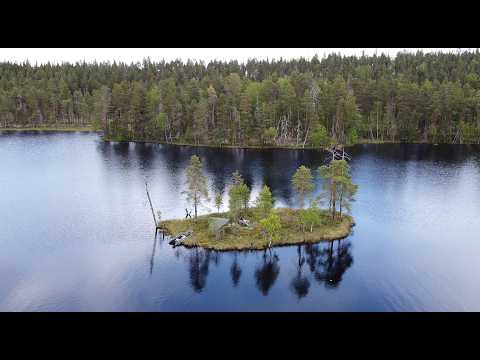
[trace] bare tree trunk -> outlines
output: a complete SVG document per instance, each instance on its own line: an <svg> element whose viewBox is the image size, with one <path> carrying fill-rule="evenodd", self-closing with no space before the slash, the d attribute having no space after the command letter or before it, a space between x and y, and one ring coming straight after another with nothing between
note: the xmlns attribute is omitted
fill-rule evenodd
<svg viewBox="0 0 480 360"><path fill-rule="evenodd" d="M194 205L195 217L195 221L197 218L197 209L198 201L197 196L195 196L194 201Z"/></svg>
<svg viewBox="0 0 480 360"><path fill-rule="evenodd" d="M309 129L310 128L308 124L307 128L306 133L303 144L303 148L304 148L308 137Z"/></svg>
<svg viewBox="0 0 480 360"><path fill-rule="evenodd" d="M153 207L149 193L148 189L148 185L146 181L145 183L145 187L146 191L150 206L152 213L153 218L154 220L155 226L158 226L158 224Z"/></svg>
<svg viewBox="0 0 480 360"><path fill-rule="evenodd" d="M298 120L297 131L296 141L296 145L297 147L299 143L300 131L300 121L298 118L297 122Z"/></svg>
<svg viewBox="0 0 480 360"><path fill-rule="evenodd" d="M339 210L340 220L342 217L342 209L343 193L343 188L340 193L340 199Z"/></svg>
<svg viewBox="0 0 480 360"><path fill-rule="evenodd" d="M332 217L333 221L335 219L336 207L336 184L337 183L333 182L332 193Z"/></svg>

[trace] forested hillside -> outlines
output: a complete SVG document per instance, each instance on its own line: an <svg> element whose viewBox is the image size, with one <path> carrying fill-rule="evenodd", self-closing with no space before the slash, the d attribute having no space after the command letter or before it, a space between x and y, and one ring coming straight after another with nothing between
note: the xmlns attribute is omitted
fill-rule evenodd
<svg viewBox="0 0 480 360"><path fill-rule="evenodd" d="M384 141L421 141L439 143L480 143L480 55L478 51L449 54L399 53L394 59L384 55L348 57L333 54L323 58L269 61L252 60L242 65L236 62L184 63L179 61L154 63L148 60L135 64L86 63L33 66L29 64L0 63L0 127L80 126L89 124L104 130L107 138L119 140L140 140L179 143L229 145L286 146L321 146L332 142L353 143L361 140Z"/></svg>

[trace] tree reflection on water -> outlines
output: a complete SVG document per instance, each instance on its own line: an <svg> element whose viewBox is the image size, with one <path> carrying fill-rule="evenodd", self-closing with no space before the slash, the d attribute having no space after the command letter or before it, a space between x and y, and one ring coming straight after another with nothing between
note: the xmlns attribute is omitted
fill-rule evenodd
<svg viewBox="0 0 480 360"><path fill-rule="evenodd" d="M279 261L277 254L270 251L265 250L263 254L263 260L260 266L256 268L255 273L256 284L258 288L264 296L268 295L269 291L277 279L280 271L280 268L278 263Z"/></svg>
<svg viewBox="0 0 480 360"><path fill-rule="evenodd" d="M298 246L297 249L298 258L297 269L297 274L293 279L291 283L291 288L299 300L304 297L308 294L310 286L310 282L307 276L303 274L303 267L306 261L305 257L303 253L304 246Z"/></svg>
<svg viewBox="0 0 480 360"><path fill-rule="evenodd" d="M306 247L307 256L310 269L319 284L323 284L328 288L333 288L338 286L342 280L343 275L353 262L353 258L350 252L351 243L346 240L338 240L336 250L334 250L334 245L335 241L330 242L327 247L321 247L317 244Z"/></svg>
<svg viewBox="0 0 480 360"><path fill-rule="evenodd" d="M195 292L202 292L206 284L206 279L208 275L209 271L209 265L211 258L211 251L205 250L201 250L198 248L196 248L190 253L189 260L190 284Z"/></svg>
<svg viewBox="0 0 480 360"><path fill-rule="evenodd" d="M341 282L343 275L353 264L353 258L351 254L351 243L345 239L325 243L297 245L296 250L297 256L295 276L286 284L299 301L308 296L313 280L327 288L337 288ZM224 253L198 248L182 250L183 254L188 263L190 285L195 292L201 293L206 286L211 263L218 266ZM254 278L256 287L264 296L268 296L271 289L278 279L280 271L280 258L274 249L264 250L261 260L254 268ZM233 261L229 267L220 267L221 271L229 271L232 286L237 287L243 272L238 260L239 252L234 252ZM247 258L251 253L246 253Z"/></svg>
<svg viewBox="0 0 480 360"><path fill-rule="evenodd" d="M242 273L242 271L238 263L237 253L235 253L234 256L234 260L231 266L230 270L232 281L234 287L238 286L239 281Z"/></svg>

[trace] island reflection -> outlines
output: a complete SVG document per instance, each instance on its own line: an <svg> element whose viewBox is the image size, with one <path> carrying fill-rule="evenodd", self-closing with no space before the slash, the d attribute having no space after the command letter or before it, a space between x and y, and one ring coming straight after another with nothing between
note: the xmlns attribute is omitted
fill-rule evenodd
<svg viewBox="0 0 480 360"><path fill-rule="evenodd" d="M188 263L189 285L195 293L201 294L207 286L207 280L212 264L217 266L221 263L221 259L226 259L227 270L230 274L231 287L238 287L243 274L242 266L239 257L243 255L247 258L254 253L260 253L259 259L254 267L253 278L256 289L264 296L269 296L271 290L277 281L281 272L281 256L276 248L269 249L264 251L234 252L220 252L196 247L192 249L180 248L176 249L179 258L183 258ZM345 273L353 264L353 257L351 253L351 244L348 238L335 241L301 245L296 246L297 255L294 275L286 285L299 301L308 296L313 284L320 285L328 289L334 289L339 287ZM159 238L154 241L150 265L150 274L153 270L155 253L157 241L165 241L160 234Z"/></svg>

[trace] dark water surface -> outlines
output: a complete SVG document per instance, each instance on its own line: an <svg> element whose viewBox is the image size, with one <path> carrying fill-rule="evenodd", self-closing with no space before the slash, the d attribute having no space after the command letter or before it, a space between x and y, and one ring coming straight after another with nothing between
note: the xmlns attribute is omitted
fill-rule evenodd
<svg viewBox="0 0 480 360"><path fill-rule="evenodd" d="M160 237L155 239L152 219L144 189L144 180L149 181L154 205L161 210L164 218L184 217L186 204L182 196L185 168L190 156L195 153L205 160L205 171L211 184L223 189L225 205L227 201L225 186L234 170L239 168L256 196L264 182L270 186L279 206L296 206L289 180L300 163L315 168L324 162L326 155L319 151L215 149L142 144L103 143L97 134L67 133L37 134L17 133L0 136L0 311L180 311L225 310L300 311L304 310L339 311L480 311L480 148L471 146L387 145L361 145L350 149L352 173L359 190L352 212L357 224L352 235L341 241L316 245L275 248L271 253L257 252L220 253L196 249L172 248Z"/></svg>

